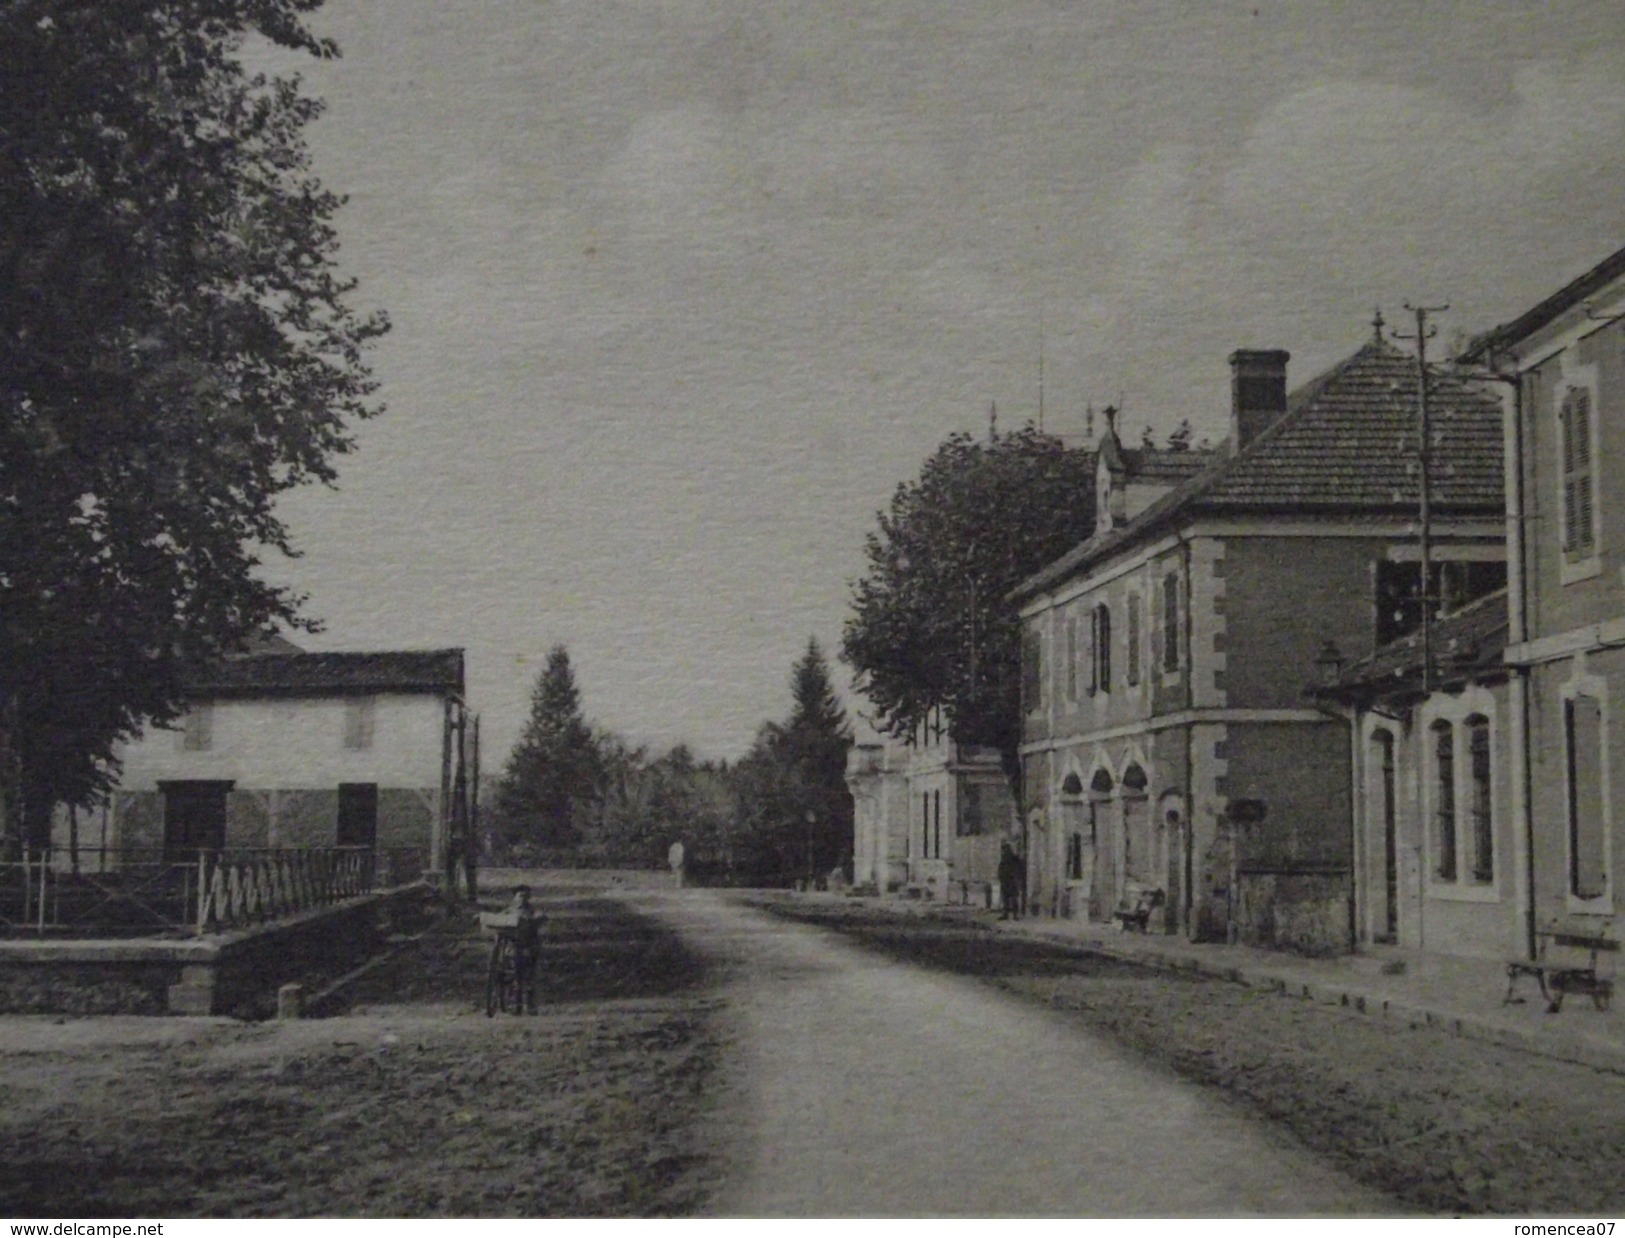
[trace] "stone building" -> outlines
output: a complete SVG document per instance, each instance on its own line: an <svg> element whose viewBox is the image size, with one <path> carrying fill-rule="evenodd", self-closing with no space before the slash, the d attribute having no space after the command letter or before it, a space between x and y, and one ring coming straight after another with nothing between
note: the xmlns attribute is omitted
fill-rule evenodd
<svg viewBox="0 0 1625 1238"><path fill-rule="evenodd" d="M1506 512L1509 577L1506 662L1509 669L1504 815L1512 847L1510 886L1497 894L1515 907L1521 945L1532 950L1536 928L1557 918L1601 923L1619 910L1619 875L1625 872L1625 831L1615 822L1625 801L1625 576L1625 477L1605 465L1625 458L1625 250L1621 250L1515 319L1477 339L1461 360L1501 392L1508 426Z"/></svg>
<svg viewBox="0 0 1625 1238"><path fill-rule="evenodd" d="M1352 938L1353 872L1349 724L1312 697L1317 655L1328 640L1354 659L1403 634L1418 618L1417 365L1382 336L1381 323L1365 347L1289 395L1285 351L1234 352L1229 439L1214 462L1157 495L1127 492L1103 466L1099 525L1091 538L1016 590L1024 627L1023 779L1031 902L1042 911L1101 918L1154 889L1165 899L1150 927L1199 939L1227 937L1311 951L1344 950ZM1433 380L1435 589L1468 600L1504 584L1500 412L1494 399L1442 374Z"/></svg>
<svg viewBox="0 0 1625 1238"><path fill-rule="evenodd" d="M934 711L909 737L856 745L849 757L847 779L855 804L854 881L882 892L902 892L945 901L990 903L997 890L996 870L1001 842L1012 838L1013 800L997 750L958 744L951 739L940 711Z"/></svg>

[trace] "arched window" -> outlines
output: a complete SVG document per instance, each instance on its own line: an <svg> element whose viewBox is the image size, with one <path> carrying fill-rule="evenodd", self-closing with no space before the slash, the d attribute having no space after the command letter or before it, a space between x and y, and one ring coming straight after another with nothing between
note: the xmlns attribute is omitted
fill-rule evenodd
<svg viewBox="0 0 1625 1238"><path fill-rule="evenodd" d="M1063 782L1061 789L1061 795L1071 798L1081 797L1083 790L1082 781L1076 773L1072 772L1067 775Z"/></svg>
<svg viewBox="0 0 1625 1238"><path fill-rule="evenodd" d="M1469 870L1472 881L1482 884L1492 883L1494 876L1493 846L1494 842L1491 745L1489 720L1482 715L1474 715L1465 720L1469 761L1468 808L1469 832Z"/></svg>
<svg viewBox="0 0 1625 1238"><path fill-rule="evenodd" d="M1148 785L1148 779L1146 773L1140 765L1136 763L1130 765L1124 772L1122 780L1125 795L1144 796Z"/></svg>
<svg viewBox="0 0 1625 1238"><path fill-rule="evenodd" d="M1433 812L1435 857L1435 875L1439 880L1453 882L1457 877L1457 838L1454 736L1450 722L1440 720L1432 724L1431 733L1434 768L1434 797Z"/></svg>

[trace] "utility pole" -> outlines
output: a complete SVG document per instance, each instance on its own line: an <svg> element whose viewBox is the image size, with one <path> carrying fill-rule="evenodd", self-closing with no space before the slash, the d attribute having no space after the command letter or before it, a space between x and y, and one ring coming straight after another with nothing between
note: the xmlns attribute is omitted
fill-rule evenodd
<svg viewBox="0 0 1625 1238"><path fill-rule="evenodd" d="M1038 312L1038 404L1037 427L1041 434L1044 428L1044 369L1045 353L1044 348L1045 340L1042 304Z"/></svg>
<svg viewBox="0 0 1625 1238"><path fill-rule="evenodd" d="M1431 525L1429 373L1426 358L1426 341L1437 334L1437 326L1428 322L1429 315L1447 312L1449 305L1414 306L1407 302L1404 308L1414 315L1416 328L1412 338L1394 333L1396 339L1414 338L1417 352L1418 382L1419 539L1422 661L1423 666L1422 690L1425 696L1433 690L1434 666L1432 647L1433 603Z"/></svg>

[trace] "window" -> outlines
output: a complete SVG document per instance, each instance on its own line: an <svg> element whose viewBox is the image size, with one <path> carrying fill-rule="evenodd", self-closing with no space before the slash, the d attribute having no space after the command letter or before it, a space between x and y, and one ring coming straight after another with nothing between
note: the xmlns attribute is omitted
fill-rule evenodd
<svg viewBox="0 0 1625 1238"><path fill-rule="evenodd" d="M338 790L337 846L375 848L377 841L378 807L378 788L375 783L360 784L340 784Z"/></svg>
<svg viewBox="0 0 1625 1238"><path fill-rule="evenodd" d="M1564 396L1559 410L1562 456L1562 549L1568 562L1589 559L1596 553L1596 537L1593 488L1591 429L1591 401L1589 389L1570 386Z"/></svg>
<svg viewBox="0 0 1625 1238"><path fill-rule="evenodd" d="M184 719L181 740L181 748L186 751L209 751L212 747L213 715L213 705L208 703L201 703L191 706Z"/></svg>
<svg viewBox="0 0 1625 1238"><path fill-rule="evenodd" d="M1379 774L1379 794L1378 811L1383 837L1383 879L1384 893L1381 938L1390 941L1397 940L1398 924L1398 856L1395 748L1393 735L1385 730L1378 730L1371 736L1375 748L1374 762Z"/></svg>
<svg viewBox="0 0 1625 1238"><path fill-rule="evenodd" d="M345 704L345 722L344 747L349 750L371 749L373 742L375 714L375 697L358 697L347 700Z"/></svg>
<svg viewBox="0 0 1625 1238"><path fill-rule="evenodd" d="M1083 629L1080 621L1080 630L1086 638L1086 647L1081 653L1087 667L1086 688L1088 694L1092 696L1099 690L1098 675L1098 664L1095 652L1098 646L1098 608L1092 608L1088 614L1087 629Z"/></svg>
<svg viewBox="0 0 1625 1238"><path fill-rule="evenodd" d="M1457 873L1456 805L1454 774L1454 739L1452 727L1447 721L1435 722L1432 729L1435 770L1434 837L1435 849L1435 876L1442 881L1455 881Z"/></svg>
<svg viewBox="0 0 1625 1238"><path fill-rule="evenodd" d="M1386 559L1377 562L1375 577L1376 642L1380 647L1420 628L1422 619L1421 577L1419 560ZM1460 608L1507 586L1505 561L1435 560L1430 573L1432 611L1435 617Z"/></svg>
<svg viewBox="0 0 1625 1238"><path fill-rule="evenodd" d="M984 811L982 801L982 787L975 783L967 783L960 788L957 836L975 836L983 833Z"/></svg>
<svg viewBox="0 0 1625 1238"><path fill-rule="evenodd" d="M1065 626L1066 636L1066 694L1068 701L1075 702L1078 698L1078 622L1075 617L1068 619Z"/></svg>
<svg viewBox="0 0 1625 1238"><path fill-rule="evenodd" d="M1027 712L1032 712L1040 708L1042 704L1040 693L1042 679L1041 674L1041 651L1039 633L1033 628L1028 628L1023 636L1022 647L1022 705Z"/></svg>
<svg viewBox="0 0 1625 1238"><path fill-rule="evenodd" d="M922 813L921 858L930 858L930 820L929 805L930 797L929 792L921 792Z"/></svg>
<svg viewBox="0 0 1625 1238"><path fill-rule="evenodd" d="M1492 770L1489 722L1482 714L1468 717L1466 724L1469 765L1469 858L1471 880L1477 883L1489 885L1494 879L1492 798Z"/></svg>
<svg viewBox="0 0 1625 1238"><path fill-rule="evenodd" d="M1565 701L1565 725L1568 795L1569 885L1572 896L1583 899L1597 899L1607 894L1606 827L1602 782L1601 703L1596 697L1577 695Z"/></svg>
<svg viewBox="0 0 1625 1238"><path fill-rule="evenodd" d="M941 791L933 791L932 796L934 845L933 850L934 857L940 859L942 854L941 811Z"/></svg>
<svg viewBox="0 0 1625 1238"><path fill-rule="evenodd" d="M1126 625L1127 655L1125 673L1125 683L1130 686L1136 685L1140 682L1141 599L1138 594L1130 594L1127 600Z"/></svg>
<svg viewBox="0 0 1625 1238"><path fill-rule="evenodd" d="M1095 607L1092 613L1093 671L1093 681L1100 692L1111 692L1111 617L1109 605L1102 603Z"/></svg>
<svg viewBox="0 0 1625 1238"><path fill-rule="evenodd" d="M1170 573L1164 578L1162 599L1163 633L1162 664L1165 671L1176 671L1180 665L1180 649L1179 632L1180 628L1179 577L1177 573Z"/></svg>
<svg viewBox="0 0 1625 1238"><path fill-rule="evenodd" d="M1066 874L1068 880L1081 880L1083 875L1083 838L1081 832L1073 832L1068 836L1067 845Z"/></svg>

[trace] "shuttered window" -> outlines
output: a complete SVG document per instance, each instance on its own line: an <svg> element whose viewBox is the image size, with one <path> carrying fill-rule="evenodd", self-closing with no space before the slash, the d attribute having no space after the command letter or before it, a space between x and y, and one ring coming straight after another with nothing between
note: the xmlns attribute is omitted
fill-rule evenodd
<svg viewBox="0 0 1625 1238"><path fill-rule="evenodd" d="M1165 578L1162 591L1163 669L1170 671L1177 670L1180 664L1179 651L1179 624L1180 618L1179 577L1177 573L1169 573Z"/></svg>
<svg viewBox="0 0 1625 1238"><path fill-rule="evenodd" d="M1576 387L1567 389L1560 408L1563 479L1563 551L1570 561L1588 558L1596 551L1594 497L1594 480L1591 444L1591 402L1589 389Z"/></svg>
<svg viewBox="0 0 1625 1238"><path fill-rule="evenodd" d="M197 703L190 708L184 718L181 742L182 749L186 751L207 751L213 748L213 706L209 703Z"/></svg>
<svg viewBox="0 0 1625 1238"><path fill-rule="evenodd" d="M1469 801L1470 837L1470 873L1473 881L1482 884L1492 883L1494 877L1492 767L1489 722L1483 715L1474 715L1466 721L1470 766Z"/></svg>
<svg viewBox="0 0 1625 1238"><path fill-rule="evenodd" d="M1570 892L1576 897L1588 899L1603 897L1607 892L1606 841L1608 835L1602 785L1601 703L1597 698L1577 695L1565 702L1565 727L1567 746L1569 865Z"/></svg>
<svg viewBox="0 0 1625 1238"><path fill-rule="evenodd" d="M1075 617L1066 621L1066 695L1069 702L1078 700L1078 621Z"/></svg>
<svg viewBox="0 0 1625 1238"><path fill-rule="evenodd" d="M1127 657L1125 675L1126 683L1131 686L1139 684L1141 668L1141 597L1137 594L1130 594L1127 600L1126 621Z"/></svg>
<svg viewBox="0 0 1625 1238"><path fill-rule="evenodd" d="M1100 691L1108 693L1111 689L1111 614L1108 606L1104 602L1095 608L1094 643L1095 680Z"/></svg>
<svg viewBox="0 0 1625 1238"><path fill-rule="evenodd" d="M345 706L345 724L344 747L349 750L369 750L373 745L375 718L375 697L358 697L347 699Z"/></svg>
<svg viewBox="0 0 1625 1238"><path fill-rule="evenodd" d="M1435 874L1441 881L1455 881L1457 873L1457 837L1454 744L1453 730L1448 722L1437 722L1432 729L1435 769L1434 837L1435 851Z"/></svg>
<svg viewBox="0 0 1625 1238"><path fill-rule="evenodd" d="M1093 696L1099 688L1098 673L1099 668L1096 653L1099 643L1099 607L1089 609L1086 634L1086 649L1082 652L1087 669L1086 688L1089 695Z"/></svg>
<svg viewBox="0 0 1625 1238"><path fill-rule="evenodd" d="M1031 712L1041 707L1040 695L1041 675L1041 650L1039 633L1030 627L1023 635L1022 646L1022 703L1025 710Z"/></svg>

